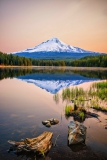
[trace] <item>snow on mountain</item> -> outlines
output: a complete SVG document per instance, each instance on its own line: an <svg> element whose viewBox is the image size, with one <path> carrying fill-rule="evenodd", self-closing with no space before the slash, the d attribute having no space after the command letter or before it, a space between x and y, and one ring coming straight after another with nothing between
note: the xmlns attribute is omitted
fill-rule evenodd
<svg viewBox="0 0 107 160"><path fill-rule="evenodd" d="M45 42L43 42L39 45L31 49L27 49L26 51L33 52L54 52L52 51L57 52L79 52L83 53L85 51L81 49L76 47L73 47L69 45L67 45L61 41L60 42L57 38L53 38L49 40L48 40Z"/></svg>
<svg viewBox="0 0 107 160"><path fill-rule="evenodd" d="M80 48L71 46L64 43L56 38L53 38L46 41L47 42L42 42L42 43L32 48L29 48L25 50L17 52L12 53L19 56L27 57L28 58L45 59L52 59L56 60L60 59L58 60L65 59L75 59L82 58L86 56L97 56L101 54L102 53L97 52L87 51Z"/></svg>
<svg viewBox="0 0 107 160"><path fill-rule="evenodd" d="M88 82L95 81L91 79L91 80L86 79L88 80L65 80L67 81L61 80L56 80L58 81L52 80L54 81L50 80L52 81L46 80L39 80L27 79L23 79L21 80L25 81L29 83L32 83L41 88L44 89L49 92L53 94L55 94L60 90L67 87L72 86L73 86L86 82Z"/></svg>
<svg viewBox="0 0 107 160"><path fill-rule="evenodd" d="M87 51L80 48L71 46L64 43L56 38L52 38L46 41L47 42L42 42L42 43L38 45L33 48L29 48L25 50L17 52L13 52L16 53L24 53L22 52L27 53L42 52L68 52L73 53L71 52L78 53L88 53L86 52L90 53L90 51Z"/></svg>

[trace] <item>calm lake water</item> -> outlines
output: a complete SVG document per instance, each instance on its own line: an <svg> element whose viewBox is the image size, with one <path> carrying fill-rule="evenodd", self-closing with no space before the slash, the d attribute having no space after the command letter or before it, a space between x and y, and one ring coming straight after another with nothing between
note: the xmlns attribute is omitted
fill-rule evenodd
<svg viewBox="0 0 107 160"><path fill-rule="evenodd" d="M58 70L52 69L54 70L38 69L15 69L0 69L0 160L40 160L38 159L56 160L83 159L81 160L90 159L107 159L107 129L105 129L105 125L107 125L107 114L103 112L99 112L95 111L100 117L101 123L96 118L92 118L86 119L83 123L87 128L87 135L85 145L77 145L69 147L67 142L68 130L68 122L73 119L72 117L66 118L64 112L65 103L60 100L59 103L56 103L53 98L54 94L69 86L73 85L77 85L86 82L93 81L101 79L107 79L107 71L92 71L64 70ZM45 131L53 131L53 136L52 141L55 142L55 138L60 135L57 140L57 147L52 147L48 154L44 157L35 157L35 155L28 153L15 154L14 152L7 153L10 146L6 141L11 140L19 141L28 137L31 138L35 137L44 132ZM55 125L50 128L46 128L41 122L50 118L56 118L61 122L57 125Z"/></svg>

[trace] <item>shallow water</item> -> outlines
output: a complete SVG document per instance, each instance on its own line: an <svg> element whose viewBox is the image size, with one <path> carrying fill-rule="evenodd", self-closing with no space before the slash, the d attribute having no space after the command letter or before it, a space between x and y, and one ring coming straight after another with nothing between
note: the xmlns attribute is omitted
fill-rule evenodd
<svg viewBox="0 0 107 160"><path fill-rule="evenodd" d="M101 121L100 123L97 118L92 118L86 119L83 123L87 128L87 137L84 145L77 145L69 147L67 142L68 130L68 122L73 119L72 117L66 118L64 114L64 110L65 104L61 100L57 105L53 99L53 94L48 91L37 86L33 83L28 83L22 80L29 76L30 80L32 77L32 71L30 74L26 75L21 74L21 76L17 75L17 76L13 74L13 72L18 73L18 71L6 71L8 76L4 76L6 79L2 77L0 83L0 160L9 160L13 159L18 160L26 160L43 159L52 160L57 159L61 160L70 159L85 159L107 159L107 129L105 129L105 125L107 125L107 114L102 112L97 112ZM12 152L8 153L7 151L10 146L6 141L11 140L19 141L27 137L32 138L38 135L45 131L53 131L53 136L52 140L54 145L56 136L60 135L57 140L57 147L52 147L48 154L44 157L36 157L32 154L27 154L25 153L17 155ZM61 122L57 125L55 125L50 128L46 128L41 122L52 117L57 119ZM48 72L48 77L54 77L54 80L60 78L64 80L69 78L65 78L68 76L68 72L61 72L57 73L57 77L55 72ZM101 77L95 77L88 76L84 77L78 73L74 76L89 80L91 78L91 80L101 79ZM33 70L33 77L40 77ZM46 78L47 72L41 74L41 71L40 74ZM5 72L0 70L2 76ZM69 77L71 77L72 73L69 73Z"/></svg>

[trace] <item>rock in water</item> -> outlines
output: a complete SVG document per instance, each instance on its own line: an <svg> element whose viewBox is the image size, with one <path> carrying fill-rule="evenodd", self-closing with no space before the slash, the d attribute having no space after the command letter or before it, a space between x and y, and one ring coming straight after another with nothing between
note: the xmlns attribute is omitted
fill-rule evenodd
<svg viewBox="0 0 107 160"><path fill-rule="evenodd" d="M59 122L60 121L54 118L53 122L55 123L53 124L58 124Z"/></svg>
<svg viewBox="0 0 107 160"><path fill-rule="evenodd" d="M52 118L47 121L50 121L51 125L54 125L59 123L59 119L58 121L56 118Z"/></svg>
<svg viewBox="0 0 107 160"><path fill-rule="evenodd" d="M41 122L43 123L41 124L45 125L51 121L48 120L46 120Z"/></svg>
<svg viewBox="0 0 107 160"><path fill-rule="evenodd" d="M55 125L59 123L59 119L58 121L56 118L52 118L47 120L42 121L42 124L46 126L47 127L51 127L51 125Z"/></svg>
<svg viewBox="0 0 107 160"><path fill-rule="evenodd" d="M47 127L51 127L51 123L49 122L45 125Z"/></svg>
<svg viewBox="0 0 107 160"><path fill-rule="evenodd" d="M78 144L84 142L86 138L86 129L87 129L84 125L79 123L80 122L70 121L68 125L68 141L69 145L76 144Z"/></svg>

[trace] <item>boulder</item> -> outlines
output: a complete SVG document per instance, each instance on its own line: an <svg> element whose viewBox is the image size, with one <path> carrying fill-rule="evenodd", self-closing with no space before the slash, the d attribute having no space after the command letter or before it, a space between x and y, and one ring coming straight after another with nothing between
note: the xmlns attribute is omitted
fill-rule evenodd
<svg viewBox="0 0 107 160"><path fill-rule="evenodd" d="M86 130L87 128L82 124L78 122L72 121L70 121L68 125L68 141L69 145L76 144L78 144L84 142L86 138Z"/></svg>

